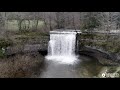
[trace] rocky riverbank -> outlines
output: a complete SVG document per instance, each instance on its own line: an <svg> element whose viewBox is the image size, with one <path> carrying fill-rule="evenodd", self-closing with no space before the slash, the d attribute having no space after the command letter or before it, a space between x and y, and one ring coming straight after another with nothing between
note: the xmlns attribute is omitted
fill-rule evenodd
<svg viewBox="0 0 120 90"><path fill-rule="evenodd" d="M23 33L17 32L8 32L8 33L6 38L1 38L0 41L0 78L23 78L28 77L35 76L37 71L38 71L44 62L44 55L48 54L47 53L47 48L49 37L49 36L45 34L41 34L40 32L27 32Z"/></svg>
<svg viewBox="0 0 120 90"><path fill-rule="evenodd" d="M8 32L8 36L6 40L4 39L0 39L1 40L0 43L0 49L1 53L0 55L3 56L3 54L7 56L8 56L20 53L26 53L35 52L39 52L43 54L44 51L45 53L46 54L48 46L49 37L50 36L43 33L42 35L40 32L27 32L23 33L19 32Z"/></svg>
<svg viewBox="0 0 120 90"><path fill-rule="evenodd" d="M21 78L30 77L34 75L35 74L36 76L37 69L38 71L41 65L44 61L44 57L38 53L34 52L36 53L19 54L17 54L13 56L7 57L3 59L0 59L0 78Z"/></svg>
<svg viewBox="0 0 120 90"><path fill-rule="evenodd" d="M30 38L32 37L27 38L29 37L24 37L24 38L23 40L23 35L22 38L18 37L17 38L17 42L23 43L21 44L17 44L17 45L15 44L12 46L7 47L5 53L6 51L6 55L8 56L20 53L24 53L24 54L33 52L37 52L38 54L38 52L43 55L46 55L47 54L47 50L48 46L49 36L44 36L36 37ZM94 49L90 47L84 47L86 46L82 47L84 46L81 47L81 45L78 49L78 53L81 54L87 55L95 58L103 65L120 65L120 60L118 52L117 54L113 53L110 53L98 50L99 49Z"/></svg>
<svg viewBox="0 0 120 90"><path fill-rule="evenodd" d="M5 48L5 55L8 56L14 55L17 54L24 54L36 52L37 53L39 52L40 54L45 55L47 54L48 43L49 39L49 35L43 34L33 32L29 32L27 33L15 34L13 35L9 34L11 37L8 38L13 42L12 45L6 47L8 48ZM120 57L119 59L120 55L117 53L118 54L114 53L110 53L101 51L97 49L94 49L90 47L85 47L85 46L83 47L79 46L78 50L77 50L79 54L82 54L90 56L96 58L99 62L100 63L103 65L120 65ZM78 45L80 45L79 43Z"/></svg>
<svg viewBox="0 0 120 90"><path fill-rule="evenodd" d="M96 50L98 49L93 49L89 47L81 47L79 51L79 54L82 54L96 58L102 65L111 65L115 66L116 65L120 65L120 60L117 54L110 54L102 51Z"/></svg>

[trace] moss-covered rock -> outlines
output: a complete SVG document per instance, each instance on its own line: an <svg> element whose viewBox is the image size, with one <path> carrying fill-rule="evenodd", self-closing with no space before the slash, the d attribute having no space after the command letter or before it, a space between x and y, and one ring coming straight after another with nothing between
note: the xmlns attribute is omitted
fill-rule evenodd
<svg viewBox="0 0 120 90"><path fill-rule="evenodd" d="M1 48L0 50L0 58L3 58L5 56Z"/></svg>
<svg viewBox="0 0 120 90"><path fill-rule="evenodd" d="M79 51L79 54L81 54L93 57L95 58L103 65L116 66L120 65L120 61L117 57L116 54L109 54L109 53L98 50L94 49L90 47L81 47Z"/></svg>
<svg viewBox="0 0 120 90"><path fill-rule="evenodd" d="M4 58L6 56L5 53L5 48L14 44L13 43L10 39L0 39L0 58Z"/></svg>
<svg viewBox="0 0 120 90"><path fill-rule="evenodd" d="M2 48L4 48L9 46L13 44L13 42L9 39L0 39L0 48L4 47Z"/></svg>

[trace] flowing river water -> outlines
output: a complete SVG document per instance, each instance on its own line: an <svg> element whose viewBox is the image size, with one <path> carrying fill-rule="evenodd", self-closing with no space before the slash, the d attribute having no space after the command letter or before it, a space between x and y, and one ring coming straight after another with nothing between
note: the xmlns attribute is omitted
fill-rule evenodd
<svg viewBox="0 0 120 90"><path fill-rule="evenodd" d="M98 61L92 58L86 56L76 55L75 52L76 36L76 32L69 32L64 31L60 32L56 31L52 31L50 35L50 39L48 49L48 54L45 58L43 67L41 67L41 69L40 73L39 78L82 78L97 77L101 68L102 68L102 65L98 63Z"/></svg>
<svg viewBox="0 0 120 90"><path fill-rule="evenodd" d="M40 72L40 76L39 74L38 78L91 78L98 77L98 75L103 66L94 59L89 57L83 56L79 56L78 61L77 63L71 64L65 64L57 62L53 60L49 60L45 59L44 65L41 67Z"/></svg>

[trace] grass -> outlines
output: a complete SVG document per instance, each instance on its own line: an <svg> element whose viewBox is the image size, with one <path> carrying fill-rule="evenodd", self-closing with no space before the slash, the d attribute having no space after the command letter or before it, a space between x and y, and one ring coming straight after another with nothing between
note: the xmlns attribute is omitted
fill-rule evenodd
<svg viewBox="0 0 120 90"><path fill-rule="evenodd" d="M48 36L49 34L36 31L37 32L29 31L25 31L23 32L19 32L18 35L22 35L31 36Z"/></svg>
<svg viewBox="0 0 120 90"><path fill-rule="evenodd" d="M0 50L0 58L3 58L5 56L1 48Z"/></svg>
<svg viewBox="0 0 120 90"><path fill-rule="evenodd" d="M44 33L40 31L7 31L8 39L9 37L11 41L12 39L13 45L23 44L22 45L30 41L30 42L33 41L39 41L43 40L44 42L44 39L48 39L49 37L49 33Z"/></svg>
<svg viewBox="0 0 120 90"><path fill-rule="evenodd" d="M49 36L49 34L38 32L22 32L17 34L18 36L17 35L15 39L18 40L22 40L23 42L26 41L34 39L45 39L42 37Z"/></svg>
<svg viewBox="0 0 120 90"><path fill-rule="evenodd" d="M7 20L5 25L7 26L5 26L7 30L14 31L18 31L19 30L19 26L18 25L19 21L17 20ZM36 25L36 20L29 20L30 22L29 29L34 29ZM38 26L37 29L41 29L42 27L43 25L44 27L44 23L43 22L39 20L38 22ZM20 25L22 25L22 29L26 26L28 26L28 21L27 20L23 20L25 21Z"/></svg>

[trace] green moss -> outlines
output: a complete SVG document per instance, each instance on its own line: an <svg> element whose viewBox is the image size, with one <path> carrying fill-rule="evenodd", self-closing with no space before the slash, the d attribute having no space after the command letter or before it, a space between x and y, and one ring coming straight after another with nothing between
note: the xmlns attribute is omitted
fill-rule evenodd
<svg viewBox="0 0 120 90"><path fill-rule="evenodd" d="M27 40L30 38L25 36L21 36L19 37L14 38L18 40L24 40L22 41Z"/></svg>
<svg viewBox="0 0 120 90"><path fill-rule="evenodd" d="M2 49L0 49L0 58L4 57Z"/></svg>
<svg viewBox="0 0 120 90"><path fill-rule="evenodd" d="M4 58L5 56L5 54L3 50L1 49L4 48L5 48L14 44L13 43L10 39L0 39L0 58Z"/></svg>
<svg viewBox="0 0 120 90"><path fill-rule="evenodd" d="M13 42L9 39L0 39L0 48L4 47L4 48L9 46L13 44Z"/></svg>
<svg viewBox="0 0 120 90"><path fill-rule="evenodd" d="M95 34L91 34L87 33L88 34L84 34L80 35L80 38L87 39L88 37L88 39L92 38L96 36Z"/></svg>
<svg viewBox="0 0 120 90"><path fill-rule="evenodd" d="M15 34L20 35L33 36L48 36L50 34L48 33L44 33L36 31L37 32L33 31L21 31Z"/></svg>

